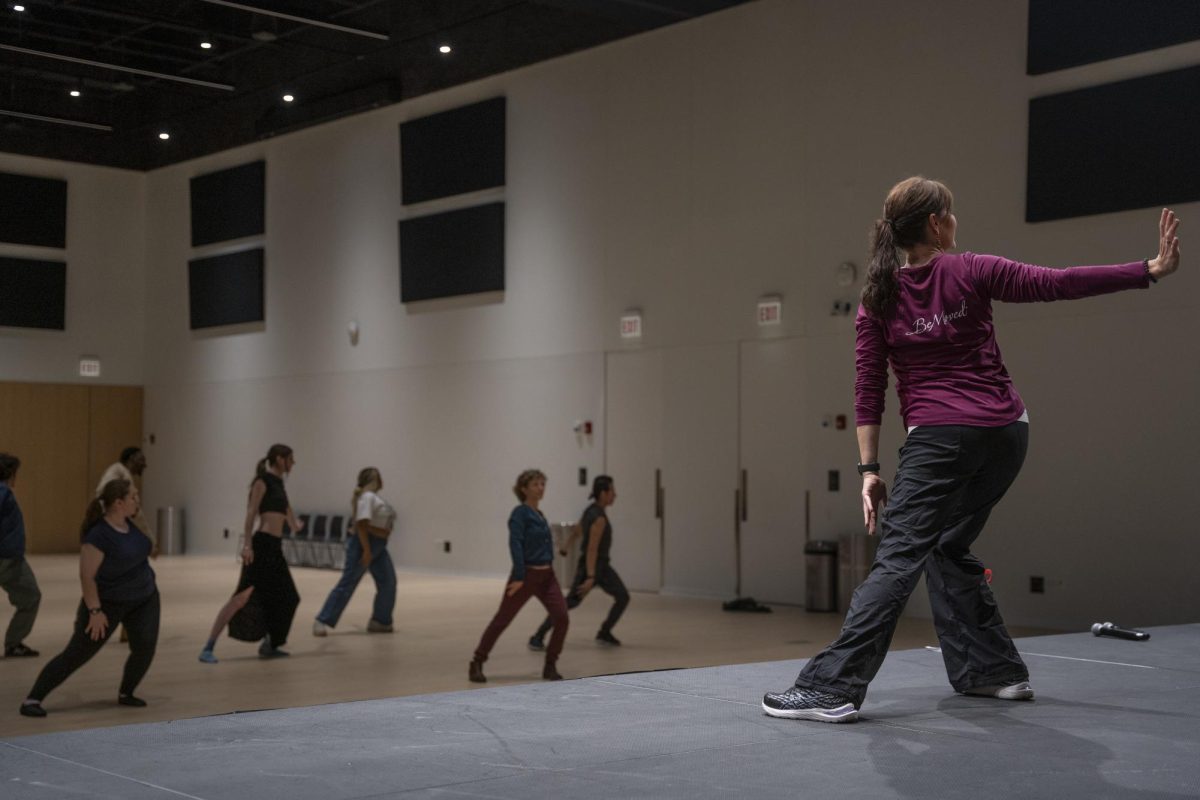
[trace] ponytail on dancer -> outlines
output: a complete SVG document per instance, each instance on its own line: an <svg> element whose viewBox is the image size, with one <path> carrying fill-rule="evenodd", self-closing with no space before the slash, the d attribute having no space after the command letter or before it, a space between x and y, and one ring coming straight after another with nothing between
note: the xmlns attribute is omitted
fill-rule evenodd
<svg viewBox="0 0 1200 800"><path fill-rule="evenodd" d="M364 491L379 491L382 487L382 481L380 471L375 467L368 467L360 470L357 480L357 484L352 496L351 510L351 520L353 521L357 515L358 501Z"/></svg>
<svg viewBox="0 0 1200 800"><path fill-rule="evenodd" d="M98 496L91 501L87 507L80 531L81 540L85 537L88 531L101 519L112 504L126 497L132 489L133 485L130 481L123 479L113 479L106 483Z"/></svg>
<svg viewBox="0 0 1200 800"><path fill-rule="evenodd" d="M890 191L884 203L882 218L876 220L869 236L869 262L861 295L862 304L868 312L881 319L890 316L899 299L898 271L901 267L901 251L924 241L929 215L944 216L952 211L953 197L949 189L942 183L919 176L914 176L898 183Z"/></svg>
<svg viewBox="0 0 1200 800"><path fill-rule="evenodd" d="M293 450L289 446L282 444L273 444L269 449L267 455L256 464L255 476L251 481L262 479L269 469L275 462L279 458L287 458L292 456Z"/></svg>

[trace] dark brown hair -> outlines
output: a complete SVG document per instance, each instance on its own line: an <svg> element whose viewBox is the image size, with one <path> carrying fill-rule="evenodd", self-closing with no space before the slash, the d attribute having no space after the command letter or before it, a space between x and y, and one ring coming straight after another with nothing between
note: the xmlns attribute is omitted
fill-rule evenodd
<svg viewBox="0 0 1200 800"><path fill-rule="evenodd" d="M287 458L292 456L293 450L289 446L282 444L273 444L269 449L267 455L256 464L256 468L254 480L261 479L278 458Z"/></svg>
<svg viewBox="0 0 1200 800"><path fill-rule="evenodd" d="M861 296L863 306L871 313L880 318L887 317L894 309L899 297L898 271L901 267L899 250L910 248L924 240L929 215L942 216L952 211L953 195L943 183L920 176L914 176L898 183L890 191L884 203L882 218L876 220L869 236L869 263Z"/></svg>
<svg viewBox="0 0 1200 800"><path fill-rule="evenodd" d="M85 512L85 516L80 529L81 541L112 504L126 497L133 490L133 485L130 481L123 479L114 479L105 483L99 495L89 503Z"/></svg>
<svg viewBox="0 0 1200 800"><path fill-rule="evenodd" d="M0 453L0 482L8 482L17 472L21 463L19 458L8 453Z"/></svg>

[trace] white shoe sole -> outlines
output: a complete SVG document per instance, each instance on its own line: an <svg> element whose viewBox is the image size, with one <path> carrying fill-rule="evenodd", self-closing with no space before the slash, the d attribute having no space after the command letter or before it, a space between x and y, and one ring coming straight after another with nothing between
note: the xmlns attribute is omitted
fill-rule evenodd
<svg viewBox="0 0 1200 800"><path fill-rule="evenodd" d="M833 723L841 723L857 721L858 711L852 704L848 703L833 709L814 709L782 710L769 707L764 701L761 707L768 716L787 719L802 719Z"/></svg>
<svg viewBox="0 0 1200 800"><path fill-rule="evenodd" d="M318 622L314 622L312 629L312 635L315 637L324 637L328 635L329 629L325 624Z"/></svg>
<svg viewBox="0 0 1200 800"><path fill-rule="evenodd" d="M1002 686L980 687L968 690L964 694L971 696L993 697L998 699L1020 701L1034 699L1034 691L1028 682L1023 682L1012 685Z"/></svg>

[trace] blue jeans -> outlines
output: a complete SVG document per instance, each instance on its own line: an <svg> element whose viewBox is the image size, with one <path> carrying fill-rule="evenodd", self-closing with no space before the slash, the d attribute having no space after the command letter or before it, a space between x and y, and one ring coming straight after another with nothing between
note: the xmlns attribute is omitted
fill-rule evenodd
<svg viewBox="0 0 1200 800"><path fill-rule="evenodd" d="M391 625L396 595L397 578L393 563L386 549L386 538L368 537L372 557L368 568L361 564L362 548L358 536L353 535L347 539L344 571L338 583L330 593L316 620L331 627L335 627L362 577L369 570L376 584L376 593L372 616L373 620L384 625Z"/></svg>

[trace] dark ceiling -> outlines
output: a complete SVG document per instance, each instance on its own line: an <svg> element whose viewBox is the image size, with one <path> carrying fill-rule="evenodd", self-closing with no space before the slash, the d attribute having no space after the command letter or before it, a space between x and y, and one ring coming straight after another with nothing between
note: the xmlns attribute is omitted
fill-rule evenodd
<svg viewBox="0 0 1200 800"><path fill-rule="evenodd" d="M142 170L151 169L407 99L737 5L749 0L237 0L4 0L0 13L0 151Z"/></svg>

